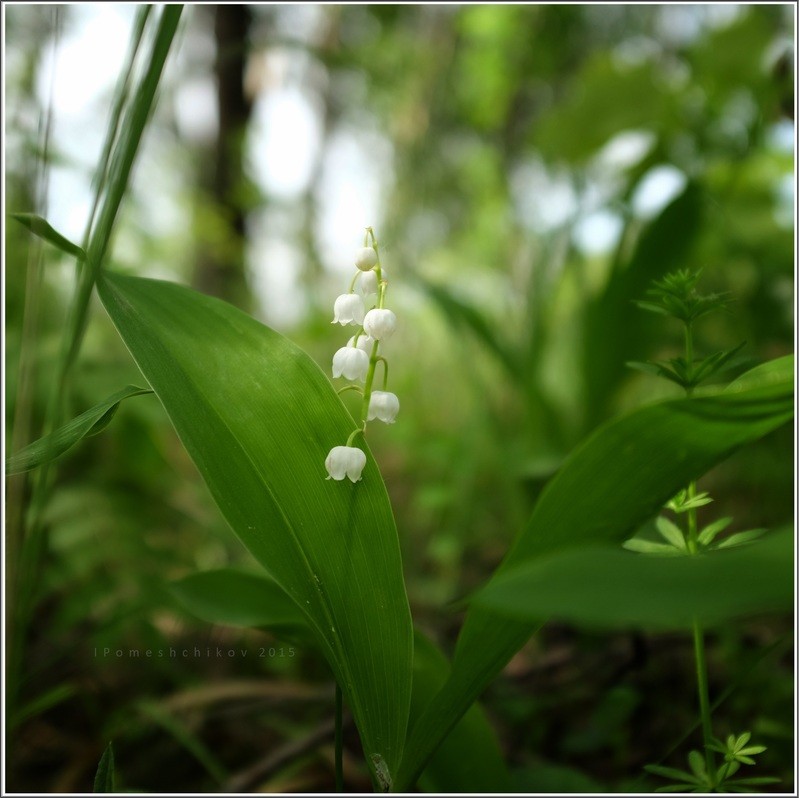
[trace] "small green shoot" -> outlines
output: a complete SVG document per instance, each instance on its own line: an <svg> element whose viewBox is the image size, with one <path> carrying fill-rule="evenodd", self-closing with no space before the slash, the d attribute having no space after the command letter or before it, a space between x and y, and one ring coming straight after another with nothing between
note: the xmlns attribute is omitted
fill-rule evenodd
<svg viewBox="0 0 799 798"><path fill-rule="evenodd" d="M708 772L705 758L698 750L692 750L688 755L689 771L657 765L647 765L644 769L649 773L671 780L672 783L656 789L656 792L729 793L740 793L757 792L751 788L762 785L779 783L779 779L771 777L759 777L731 779L740 769L741 765L756 765L753 757L767 750L765 746L748 744L751 739L751 733L747 731L737 736L732 734L723 742L715 738L708 748L722 755L725 761L718 767Z"/></svg>

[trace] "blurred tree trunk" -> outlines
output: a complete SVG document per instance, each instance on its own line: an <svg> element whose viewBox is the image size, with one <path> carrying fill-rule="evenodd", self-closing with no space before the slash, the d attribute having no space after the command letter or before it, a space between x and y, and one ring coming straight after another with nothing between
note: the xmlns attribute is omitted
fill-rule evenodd
<svg viewBox="0 0 799 798"><path fill-rule="evenodd" d="M231 4L208 7L214 18L214 37L216 45L215 73L219 124L217 137L208 158L203 158L200 167L199 184L203 199L197 211L196 227L199 245L193 281L198 290L221 298L245 309L250 308L251 298L245 267L245 190L244 145L253 104L245 94L244 79L248 50L248 39L252 22L252 12L248 6Z"/></svg>

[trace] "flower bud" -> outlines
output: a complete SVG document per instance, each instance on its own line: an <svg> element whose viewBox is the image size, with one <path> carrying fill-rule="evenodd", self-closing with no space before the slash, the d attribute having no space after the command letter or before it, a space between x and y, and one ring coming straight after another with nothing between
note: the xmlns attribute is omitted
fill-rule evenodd
<svg viewBox="0 0 799 798"><path fill-rule="evenodd" d="M376 418L388 424L393 423L399 410L399 402L398 398L394 393L382 391L373 391L370 399L368 413L368 420L372 420Z"/></svg>
<svg viewBox="0 0 799 798"><path fill-rule="evenodd" d="M344 376L346 379L353 380L365 381L367 372L369 367L369 356L366 352L359 348L349 346L340 349L334 354L332 364L332 372L334 377Z"/></svg>
<svg viewBox="0 0 799 798"><path fill-rule="evenodd" d="M372 347L374 343L374 339L367 335L362 333L358 338L357 345L355 342L355 336L350 338L347 345L349 347L356 347L371 356Z"/></svg>
<svg viewBox="0 0 799 798"><path fill-rule="evenodd" d="M373 247L364 247L358 251L355 261L355 264L358 269L365 272L373 269L377 262L377 254Z"/></svg>
<svg viewBox="0 0 799 798"><path fill-rule="evenodd" d="M393 333L396 326L396 316L391 310L379 308L376 308L369 311L363 319L363 327L366 333L376 340L387 340Z"/></svg>
<svg viewBox="0 0 799 798"><path fill-rule="evenodd" d="M364 319L365 310L362 298L356 294L353 293L341 295L335 300L334 307L334 320L330 323L338 323L342 325L352 324L356 324L360 325Z"/></svg>
<svg viewBox="0 0 799 798"><path fill-rule="evenodd" d="M376 271L371 270L361 273L360 282L361 293L365 296L372 295L376 295L378 290L378 283Z"/></svg>
<svg viewBox="0 0 799 798"><path fill-rule="evenodd" d="M329 453L325 462L325 466L329 475L328 479L339 481L343 480L346 476L354 483L360 480L362 471L366 463L366 455L360 448L345 446L336 446Z"/></svg>

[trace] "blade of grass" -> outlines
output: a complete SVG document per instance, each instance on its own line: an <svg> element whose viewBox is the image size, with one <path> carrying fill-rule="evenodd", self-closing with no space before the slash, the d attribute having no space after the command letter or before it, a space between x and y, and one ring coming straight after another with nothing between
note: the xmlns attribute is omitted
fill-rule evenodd
<svg viewBox="0 0 799 798"><path fill-rule="evenodd" d="M65 253L82 260L87 256L83 248L70 241L56 230L42 217L36 214L28 213L13 213L10 217L23 225L40 238Z"/></svg>
<svg viewBox="0 0 799 798"><path fill-rule="evenodd" d="M109 424L124 399L133 396L152 393L150 389L139 388L135 386L128 386L86 411L52 433L32 443L6 460L6 474L15 474L34 469L61 456L82 439L99 433Z"/></svg>
<svg viewBox="0 0 799 798"><path fill-rule="evenodd" d="M109 742L101 758L95 775L93 793L111 793L115 792L115 769L113 743Z"/></svg>

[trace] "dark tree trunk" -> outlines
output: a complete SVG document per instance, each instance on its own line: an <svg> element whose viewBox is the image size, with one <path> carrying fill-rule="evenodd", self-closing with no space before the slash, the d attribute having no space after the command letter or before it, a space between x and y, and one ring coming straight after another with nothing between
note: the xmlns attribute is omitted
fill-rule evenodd
<svg viewBox="0 0 799 798"><path fill-rule="evenodd" d="M252 12L247 5L218 5L208 9L213 13L216 48L215 74L217 87L218 135L211 154L211 163L200 164L200 185L204 196L202 202L216 220L213 236L205 236L201 215L197 223L199 247L193 283L200 290L226 300L245 309L249 308L251 299L245 268L245 233L246 211L243 200L245 178L244 167L244 143L253 105L243 89Z"/></svg>

